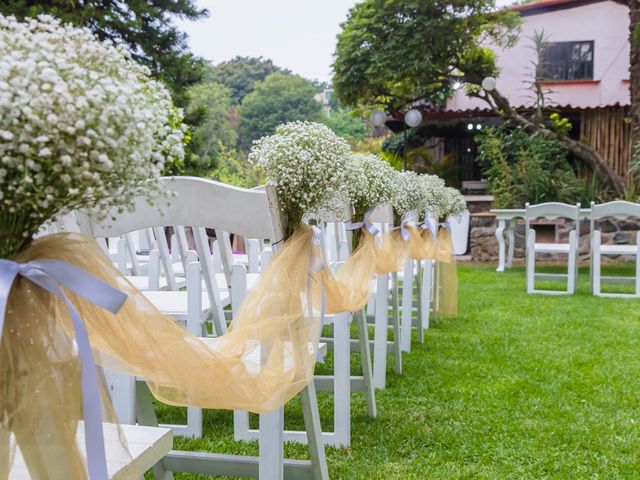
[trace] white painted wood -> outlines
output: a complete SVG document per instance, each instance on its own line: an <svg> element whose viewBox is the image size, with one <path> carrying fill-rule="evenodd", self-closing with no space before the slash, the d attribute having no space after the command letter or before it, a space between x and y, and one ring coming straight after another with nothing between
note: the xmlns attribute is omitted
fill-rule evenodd
<svg viewBox="0 0 640 480"><path fill-rule="evenodd" d="M505 241L503 233L504 233L506 220L500 219L498 222L498 226L495 233L496 238L498 242L498 266L496 270L498 272L503 272L505 269Z"/></svg>
<svg viewBox="0 0 640 480"><path fill-rule="evenodd" d="M556 295L561 294L574 294L577 280L578 233L580 224L581 212L579 204L571 205L555 202L548 202L543 204L533 205L526 204L525 223L527 254L527 293L539 293ZM535 257L536 253L559 253L566 254L568 258L566 279L567 283L567 291L539 290L535 289ZM569 243L535 243L535 232L530 226L530 222L538 218L554 219L559 218L568 218L574 222L574 228L569 233Z"/></svg>
<svg viewBox="0 0 640 480"><path fill-rule="evenodd" d="M284 409L281 407L270 413L260 415L260 433L259 450L260 454L259 475L259 479L268 479L281 480L284 476L283 464L282 460L284 457L284 437Z"/></svg>
<svg viewBox="0 0 640 480"><path fill-rule="evenodd" d="M402 296L402 305L401 316L402 320L401 325L401 350L404 352L411 352L411 347L412 317L413 313L413 295L414 291L413 287L414 281L414 261L411 259L407 259L405 265L403 273Z"/></svg>
<svg viewBox="0 0 640 480"><path fill-rule="evenodd" d="M595 296L622 298L640 298L640 231L636 233L636 245L603 245L601 241L601 231L596 228L596 221L606 217L612 217L620 219L630 217L640 217L640 204L623 201L615 201L597 205L591 201L591 216L590 220L591 234L591 262L590 274L592 291ZM610 283L619 283L628 279L628 277L602 277L601 270L602 255L626 255L635 256L636 269L634 281L636 286L634 294L618 293L603 293L601 289L603 281Z"/></svg>
<svg viewBox="0 0 640 480"><path fill-rule="evenodd" d="M373 363L373 384L375 388L384 389L386 385L387 351L388 321L388 304L389 274L377 275L376 284L375 308L374 342Z"/></svg>
<svg viewBox="0 0 640 480"><path fill-rule="evenodd" d="M165 428L130 425L121 425L119 431L115 424L109 423L103 423L103 428L107 466L108 478L114 480L129 479L141 475L159 461L171 450L173 443L171 430ZM31 480L30 476L21 451L17 448L9 478L13 480ZM84 431L84 422L79 422L77 434L77 445L83 453L85 448ZM123 450L121 440L125 442L128 448L131 458Z"/></svg>
<svg viewBox="0 0 640 480"><path fill-rule="evenodd" d="M353 316L349 312L346 312L335 315L333 323L334 337L334 435L327 444L338 447L349 447L351 436L351 407L350 366L350 327Z"/></svg>

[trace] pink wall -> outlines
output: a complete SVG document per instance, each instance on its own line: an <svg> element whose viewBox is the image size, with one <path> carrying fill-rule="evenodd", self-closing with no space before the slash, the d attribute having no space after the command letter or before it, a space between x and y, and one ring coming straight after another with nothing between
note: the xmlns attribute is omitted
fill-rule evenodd
<svg viewBox="0 0 640 480"><path fill-rule="evenodd" d="M578 84L574 83L555 83L547 85L553 92L548 97L552 104L586 108L618 104L629 105L629 21L628 6L609 0L576 7L558 10L542 14L524 16L521 34L517 45L507 50L496 49L501 72L497 80L497 89L509 98L512 105L517 106L532 105L532 95L526 84L531 78L531 63L535 58L531 37L535 31L543 31L549 36L549 42L594 40L594 82ZM447 108L453 110L462 110L488 107L484 101L467 97L462 89L457 91L447 104Z"/></svg>

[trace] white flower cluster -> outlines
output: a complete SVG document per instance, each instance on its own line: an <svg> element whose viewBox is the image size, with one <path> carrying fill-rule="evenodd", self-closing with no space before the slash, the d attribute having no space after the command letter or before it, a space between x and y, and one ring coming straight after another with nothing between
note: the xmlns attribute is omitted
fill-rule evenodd
<svg viewBox="0 0 640 480"><path fill-rule="evenodd" d="M353 154L351 158L351 163L361 172L364 179L364 183L358 183L351 194L351 203L354 205L357 216L362 215L368 210L377 206L390 203L394 199L396 176L400 173L392 167L388 162L376 155L370 154ZM362 220L359 217L355 220Z"/></svg>
<svg viewBox="0 0 640 480"><path fill-rule="evenodd" d="M435 175L424 174L419 176L420 183L422 187L423 191L422 203L419 207L419 216L421 217L425 212L427 216L437 218L441 209L442 209L444 200L444 193L447 188L443 179Z"/></svg>
<svg viewBox="0 0 640 480"><path fill-rule="evenodd" d="M466 202L462 194L457 189L450 187L445 187L442 196L442 205L439 213L441 218L460 216L467 207Z"/></svg>
<svg viewBox="0 0 640 480"><path fill-rule="evenodd" d="M297 221L301 219L305 213L318 212L343 218L352 192L362 185L363 180L350 161L351 154L348 144L325 125L311 122L292 122L277 127L275 134L255 141L249 155L249 161L261 168L265 171L269 183L275 186L280 201L290 219Z"/></svg>
<svg viewBox="0 0 640 480"><path fill-rule="evenodd" d="M429 194L423 185L422 176L412 171L404 171L397 174L395 178L395 193L392 201L392 205L397 216L402 217L411 213L418 218L425 209L425 206L429 200Z"/></svg>
<svg viewBox="0 0 640 480"><path fill-rule="evenodd" d="M0 15L0 213L1 217L19 217L21 222L42 223L52 215L69 209L84 208L97 212L113 206L127 206L144 182L146 190L160 174L166 161L182 160L185 131L179 111L174 108L169 92L160 84L150 79L148 70L136 63L123 45L99 41L89 30L66 25L50 16L42 16L22 22Z"/></svg>

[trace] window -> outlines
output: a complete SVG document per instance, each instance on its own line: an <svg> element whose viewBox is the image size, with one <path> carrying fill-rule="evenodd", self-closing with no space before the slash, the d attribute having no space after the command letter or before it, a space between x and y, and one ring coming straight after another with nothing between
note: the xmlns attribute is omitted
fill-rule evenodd
<svg viewBox="0 0 640 480"><path fill-rule="evenodd" d="M581 41L579 42L566 42L548 43L541 56L541 64L543 71L543 77L547 80L593 80L593 56L594 41Z"/></svg>

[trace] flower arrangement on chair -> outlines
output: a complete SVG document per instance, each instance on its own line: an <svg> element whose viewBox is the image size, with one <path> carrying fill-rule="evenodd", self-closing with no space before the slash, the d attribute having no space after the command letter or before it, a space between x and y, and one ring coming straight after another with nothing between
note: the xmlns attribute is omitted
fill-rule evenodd
<svg viewBox="0 0 640 480"><path fill-rule="evenodd" d="M126 207L144 185L144 191L153 192L153 179L158 178L167 163L182 160L185 131L180 112L174 107L169 93L163 85L151 79L149 70L136 63L123 45L101 42L88 30L65 25L52 17L44 16L21 22L12 17L0 16L0 224L0 258L12 257L25 247L40 227L54 216L79 208L102 212L113 206Z"/></svg>

